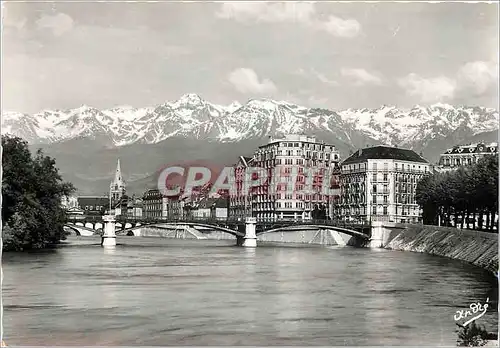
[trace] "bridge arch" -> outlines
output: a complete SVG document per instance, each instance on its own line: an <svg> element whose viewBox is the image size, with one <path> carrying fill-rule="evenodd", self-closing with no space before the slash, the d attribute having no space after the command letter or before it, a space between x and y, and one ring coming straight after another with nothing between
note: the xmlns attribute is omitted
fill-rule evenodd
<svg viewBox="0 0 500 348"><path fill-rule="evenodd" d="M79 230L75 227L70 225L65 224L65 225L62 226L65 227L66 227L74 232L76 232L74 233L78 236L81 236L81 234Z"/></svg>
<svg viewBox="0 0 500 348"><path fill-rule="evenodd" d="M85 226L74 224L67 223L63 225L63 226L68 228L75 232L77 236L81 236L82 234L80 230L82 230L90 232L89 236L90 235L97 234L98 230L92 229Z"/></svg>
<svg viewBox="0 0 500 348"><path fill-rule="evenodd" d="M256 233L257 236L270 233L283 232L293 232L307 230L316 230L320 229L331 230L342 233L347 234L354 237L360 238L368 241L370 237L366 234L361 232L340 227L333 226L329 225L320 225L322 224L315 225L307 224L305 225L291 225L274 228L258 231Z"/></svg>
<svg viewBox="0 0 500 348"><path fill-rule="evenodd" d="M194 228L199 227L203 227L212 229L230 234L236 237L243 237L246 233L220 226L216 224L210 224L191 222L157 222L155 223L146 223L136 226L131 227L118 231L121 234L129 232L138 229L146 227L152 227L159 226L157 227L174 226L188 226Z"/></svg>

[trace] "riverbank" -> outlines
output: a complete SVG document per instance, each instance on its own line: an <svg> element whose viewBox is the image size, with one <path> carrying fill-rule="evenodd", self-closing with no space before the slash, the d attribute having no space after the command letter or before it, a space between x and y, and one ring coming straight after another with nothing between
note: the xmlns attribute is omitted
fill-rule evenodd
<svg viewBox="0 0 500 348"><path fill-rule="evenodd" d="M495 275L498 275L498 234L477 231L463 230L454 228L423 225L413 225L391 224L383 224L383 248L393 250L408 251L424 253L440 256L463 261L485 269Z"/></svg>

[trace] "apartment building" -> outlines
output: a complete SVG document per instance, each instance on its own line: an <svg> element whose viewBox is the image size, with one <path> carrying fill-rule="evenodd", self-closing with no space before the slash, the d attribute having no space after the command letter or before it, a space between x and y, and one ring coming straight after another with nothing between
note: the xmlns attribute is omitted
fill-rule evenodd
<svg viewBox="0 0 500 348"><path fill-rule="evenodd" d="M222 197L218 198L213 198L205 197L200 200L193 209L192 214L193 218L202 219L228 219L228 203L227 198Z"/></svg>
<svg viewBox="0 0 500 348"><path fill-rule="evenodd" d="M248 216L252 216L252 206L251 202L250 195L244 192L248 184L249 183L245 184L245 182L248 178L246 174L247 173L247 169L252 167L253 163L253 158L251 157L240 156L237 163L233 166L234 168L234 173L235 185L236 189L233 195L230 191L229 206L229 216L240 219L244 219Z"/></svg>
<svg viewBox="0 0 500 348"><path fill-rule="evenodd" d="M168 207L169 205L168 198L163 196L158 189L148 189L144 194L142 200L142 215L147 218L164 217L168 216Z"/></svg>
<svg viewBox="0 0 500 348"><path fill-rule="evenodd" d="M379 221L389 221L401 223L415 223L421 221L421 210L415 199L417 183L423 176L430 173L430 164L423 158L412 150L383 146L377 146L359 150L342 162L340 178L340 206L335 209L340 217L348 221L364 220Z"/></svg>
<svg viewBox="0 0 500 348"><path fill-rule="evenodd" d="M322 193L321 188L326 176L330 174L331 169L338 167L340 156L334 145L330 145L318 141L313 137L301 135L288 135L280 139L270 139L268 143L259 147L252 157L251 166L264 169L270 177L276 179L277 172L281 176L279 185L269 180L261 185L252 188L250 195L252 216L259 218L292 219L311 219L311 214L315 205L324 204L330 207L330 196ZM298 192L305 189L308 169L312 169L315 173L313 187L317 188L317 193ZM293 190L287 189L290 181L295 181ZM330 181L330 176L326 180ZM292 176L295 172L296 177Z"/></svg>
<svg viewBox="0 0 500 348"><path fill-rule="evenodd" d="M485 156L490 155L498 156L498 143L493 142L488 144L482 143L478 143L463 145L458 145L445 151L444 153L440 155L440 159L436 170L441 171L452 170L465 165L471 165L476 163Z"/></svg>

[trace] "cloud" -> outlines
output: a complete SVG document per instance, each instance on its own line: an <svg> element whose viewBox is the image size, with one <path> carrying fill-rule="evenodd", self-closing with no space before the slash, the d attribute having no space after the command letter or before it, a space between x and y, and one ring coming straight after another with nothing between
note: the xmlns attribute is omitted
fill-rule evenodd
<svg viewBox="0 0 500 348"><path fill-rule="evenodd" d="M349 38L357 36L361 31L361 24L356 20L352 19L348 19L344 20L338 17L334 16L330 16L327 21L315 23L319 30L323 30L335 36Z"/></svg>
<svg viewBox="0 0 500 348"><path fill-rule="evenodd" d="M73 28L74 22L70 16L63 13L58 13L54 15L44 15L37 20L36 23L38 29L50 29L55 36L60 36L69 31Z"/></svg>
<svg viewBox="0 0 500 348"><path fill-rule="evenodd" d="M495 87L498 81L499 69L498 62L492 62L477 61L473 62L469 62L460 68L457 75L457 82L461 89L466 89L477 95L482 95L488 92L493 87Z"/></svg>
<svg viewBox="0 0 500 348"><path fill-rule="evenodd" d="M307 71L302 68L299 68L299 69L293 72L292 74L308 78L315 78L321 82L332 86L337 86L340 84L335 80L333 80L329 78L323 74L317 71L313 68L310 69L310 71Z"/></svg>
<svg viewBox="0 0 500 348"><path fill-rule="evenodd" d="M231 72L228 76L228 81L241 93L245 93L266 94L271 93L277 91L275 84L269 79L264 79L260 81L258 76L254 70L247 68L238 68Z"/></svg>
<svg viewBox="0 0 500 348"><path fill-rule="evenodd" d="M310 21L315 11L313 3L302 2L294 3L287 3L241 2L235 2L231 3L223 3L220 9L216 14L218 17L226 19L233 19L239 21L255 20L265 22L283 22L290 21L306 23Z"/></svg>
<svg viewBox="0 0 500 348"><path fill-rule="evenodd" d="M353 84L360 86L365 85L371 84L378 85L382 85L382 79L378 76L369 72L364 69L356 68L343 68L341 71L341 75L348 78L352 79Z"/></svg>
<svg viewBox="0 0 500 348"><path fill-rule="evenodd" d="M9 11L4 1L1 4L1 10L2 26L5 28L13 28L19 30L20 30L24 29L27 22L27 19L21 15L16 15L15 11L11 11L9 6Z"/></svg>
<svg viewBox="0 0 500 348"><path fill-rule="evenodd" d="M422 102L434 102L446 99L450 100L459 99L473 95L478 96L486 95L492 93L496 95L495 89L498 85L499 64L494 61L487 62L483 61L474 61L467 63L460 67L454 77L450 78L443 76L428 78L424 78L414 73L410 74L404 78L399 79L399 85L405 89L407 94L411 96L418 96Z"/></svg>
<svg viewBox="0 0 500 348"><path fill-rule="evenodd" d="M453 98L456 90L456 81L443 76L431 78L424 78L414 73L411 73L398 81L399 85L406 90L406 93L411 96L418 96L422 102L435 102Z"/></svg>
<svg viewBox="0 0 500 348"><path fill-rule="evenodd" d="M318 72L314 69L312 69L312 73L316 76L318 80L326 84L334 86L338 86L339 84L338 82L327 77L323 74L319 72Z"/></svg>
<svg viewBox="0 0 500 348"><path fill-rule="evenodd" d="M344 19L334 16L329 16L327 21L321 21L315 17L316 11L313 3L309 2L291 2L277 3L255 2L233 2L231 3L223 3L220 9L216 14L217 17L225 19L232 19L237 21L246 22L251 21L275 23L284 22L289 22L298 23L307 27L326 32L332 35L339 37L349 38L357 36L361 30L361 24L355 19Z"/></svg>

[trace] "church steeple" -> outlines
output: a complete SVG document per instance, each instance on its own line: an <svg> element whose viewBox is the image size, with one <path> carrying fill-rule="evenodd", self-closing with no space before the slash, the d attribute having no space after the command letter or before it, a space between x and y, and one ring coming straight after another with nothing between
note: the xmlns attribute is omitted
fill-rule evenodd
<svg viewBox="0 0 500 348"><path fill-rule="evenodd" d="M110 187L110 194L112 201L116 201L118 200L125 194L126 190L126 186L124 181L122 177L121 170L120 160L118 158L115 174L114 180L111 182Z"/></svg>
<svg viewBox="0 0 500 348"><path fill-rule="evenodd" d="M121 172L120 159L117 160L117 165L116 169L114 182L117 183L122 182Z"/></svg>

